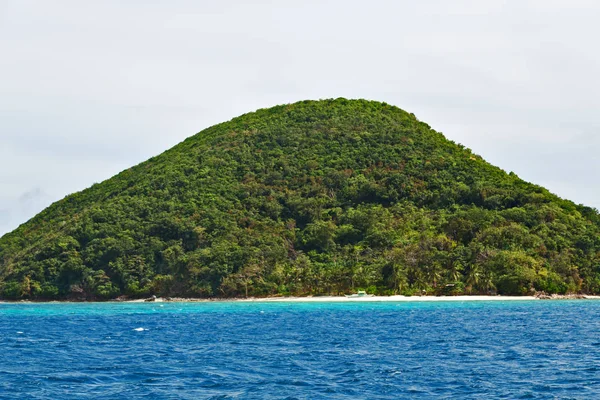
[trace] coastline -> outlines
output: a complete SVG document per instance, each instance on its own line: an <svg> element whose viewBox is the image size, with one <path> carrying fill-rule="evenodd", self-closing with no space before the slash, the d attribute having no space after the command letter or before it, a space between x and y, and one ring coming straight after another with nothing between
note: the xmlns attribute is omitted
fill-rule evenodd
<svg viewBox="0 0 600 400"><path fill-rule="evenodd" d="M225 298L211 299L189 298L156 298L155 300L145 299L126 300L125 302L217 302L277 302L286 303L319 302L326 303L349 302L454 302L489 301L528 301L551 300L600 300L600 296L582 295L583 296L567 295L557 295L544 298L533 296L468 295L452 296L410 296L394 295L392 296L378 296L349 298L344 296L310 296L302 297L298 296L282 297L270 297L262 298L258 297L246 298Z"/></svg>
<svg viewBox="0 0 600 400"><path fill-rule="evenodd" d="M533 296L471 296L467 295L461 296L410 296L394 295L392 296L383 296L361 297L349 298L342 296L328 296L306 297L280 297L261 299L262 298L240 299L240 301L253 302L331 302L445 302L482 301L492 301L539 300Z"/></svg>
<svg viewBox="0 0 600 400"><path fill-rule="evenodd" d="M227 302L254 303L268 302L291 303L320 303L365 302L375 303L386 302L457 302L508 301L587 300L600 300L600 295L567 295L533 296L473 295L445 296L413 296L393 295L391 296L378 296L349 298L344 296L292 296L236 298L178 298L160 297L145 299L135 299L99 301L56 300L46 301L34 301L28 300L14 301L0 300L0 304L34 304L39 303L43 304L82 303L192 303Z"/></svg>

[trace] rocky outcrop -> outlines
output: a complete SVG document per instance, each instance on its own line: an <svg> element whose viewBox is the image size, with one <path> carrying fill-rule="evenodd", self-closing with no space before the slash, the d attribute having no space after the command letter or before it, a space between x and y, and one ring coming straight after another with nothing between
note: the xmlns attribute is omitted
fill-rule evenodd
<svg viewBox="0 0 600 400"><path fill-rule="evenodd" d="M583 299L587 299L586 295L580 294L572 294L574 293L561 295L562 294L548 294L544 292L538 292L534 295L537 299L546 300L566 300Z"/></svg>

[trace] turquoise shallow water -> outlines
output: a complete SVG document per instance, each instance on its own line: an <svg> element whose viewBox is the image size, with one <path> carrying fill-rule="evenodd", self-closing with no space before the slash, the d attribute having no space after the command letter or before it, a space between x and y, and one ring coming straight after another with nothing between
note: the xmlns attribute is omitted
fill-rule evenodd
<svg viewBox="0 0 600 400"><path fill-rule="evenodd" d="M0 399L355 399L428 398L585 399L600 398L600 301L550 301L510 302L370 303L175 303L0 304Z"/></svg>

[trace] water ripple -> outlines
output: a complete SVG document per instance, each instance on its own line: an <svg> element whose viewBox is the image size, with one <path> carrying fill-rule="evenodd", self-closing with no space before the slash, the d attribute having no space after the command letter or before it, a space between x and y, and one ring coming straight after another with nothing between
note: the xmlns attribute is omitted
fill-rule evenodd
<svg viewBox="0 0 600 400"><path fill-rule="evenodd" d="M512 398L519 399L587 399L600 397L600 346L597 333L600 326L600 302L560 302L428 303L336 303L332 304L242 303L165 303L162 308L152 304L0 304L0 399L26 398L37 399L351 399L429 398L454 399Z"/></svg>

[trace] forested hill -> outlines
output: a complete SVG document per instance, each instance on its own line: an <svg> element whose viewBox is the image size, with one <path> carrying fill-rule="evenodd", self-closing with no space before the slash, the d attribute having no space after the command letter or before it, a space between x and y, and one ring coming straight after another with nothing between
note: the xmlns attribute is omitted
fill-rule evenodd
<svg viewBox="0 0 600 400"><path fill-rule="evenodd" d="M124 295L135 298L148 295L210 297L337 294L362 288L378 294L471 293L529 294L534 291L600 293L600 218L596 210L561 199L541 187L526 182L491 165L466 148L448 140L409 113L388 104L370 101L337 99L320 101L307 101L260 110L208 128L162 154L54 204L16 230L0 238L0 297L6 299L109 299Z"/></svg>

